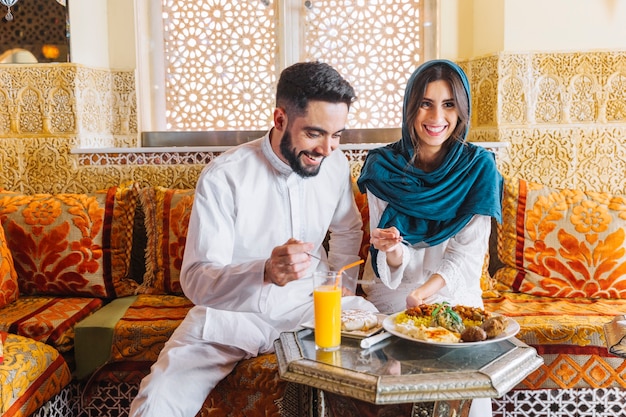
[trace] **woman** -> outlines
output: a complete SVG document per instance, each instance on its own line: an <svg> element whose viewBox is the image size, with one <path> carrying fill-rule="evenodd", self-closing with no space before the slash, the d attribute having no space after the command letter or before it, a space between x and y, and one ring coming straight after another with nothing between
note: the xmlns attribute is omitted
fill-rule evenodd
<svg viewBox="0 0 626 417"><path fill-rule="evenodd" d="M485 149L465 142L470 120L470 89L466 75L459 66L447 60L434 60L421 65L408 80L404 99L402 136L400 140L387 146L371 150L365 162L358 184L362 192L367 191L371 225L378 226L371 230L370 262L366 268L364 279L374 283L363 288L368 297L382 312L393 313L424 303L443 302L482 307L480 280L491 228L491 216L501 221L502 176L497 171L493 155Z"/></svg>
<svg viewBox="0 0 626 417"><path fill-rule="evenodd" d="M402 138L397 142L370 151L358 181L361 192L367 191L371 225L378 225L371 230L370 259L364 272L364 280L375 282L363 287L367 297L381 312L393 313L424 303L446 302L483 308L480 280L491 228L491 216L501 222L501 197L503 180L496 167L494 157L485 149L465 142L469 126L471 97L468 80L463 70L451 61L435 60L421 65L411 76L406 87L403 110ZM489 398L473 399L469 416L480 417L491 415L491 402Z"/></svg>

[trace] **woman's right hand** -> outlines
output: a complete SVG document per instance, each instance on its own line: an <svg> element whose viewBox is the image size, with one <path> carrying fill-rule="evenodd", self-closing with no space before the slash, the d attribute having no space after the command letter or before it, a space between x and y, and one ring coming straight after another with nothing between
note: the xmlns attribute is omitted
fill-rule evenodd
<svg viewBox="0 0 626 417"><path fill-rule="evenodd" d="M377 250L385 252L390 252L394 250L399 246L402 239L398 230L394 226L386 229L377 228L372 231L370 237L370 242Z"/></svg>
<svg viewBox="0 0 626 417"><path fill-rule="evenodd" d="M373 229L370 235L370 244L374 246L375 249L386 253L388 266L389 265L393 267L401 266L403 251L401 242L402 238L399 231L394 227L384 229L379 228Z"/></svg>

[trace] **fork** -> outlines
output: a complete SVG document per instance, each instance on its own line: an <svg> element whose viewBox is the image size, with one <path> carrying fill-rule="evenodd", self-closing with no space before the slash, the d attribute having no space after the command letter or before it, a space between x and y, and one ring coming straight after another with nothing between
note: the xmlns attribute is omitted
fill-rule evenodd
<svg viewBox="0 0 626 417"><path fill-rule="evenodd" d="M316 259L325 264L329 266L331 270L334 270L333 266L327 261L318 256L314 255L309 252L304 252L311 257Z"/></svg>

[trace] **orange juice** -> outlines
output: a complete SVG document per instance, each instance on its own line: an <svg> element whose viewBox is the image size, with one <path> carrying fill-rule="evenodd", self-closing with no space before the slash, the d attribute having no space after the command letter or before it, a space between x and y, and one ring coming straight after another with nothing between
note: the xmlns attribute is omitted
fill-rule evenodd
<svg viewBox="0 0 626 417"><path fill-rule="evenodd" d="M322 285L314 288L313 296L314 300L315 338L316 347L323 349L335 349L339 348L341 341L341 286L329 285Z"/></svg>

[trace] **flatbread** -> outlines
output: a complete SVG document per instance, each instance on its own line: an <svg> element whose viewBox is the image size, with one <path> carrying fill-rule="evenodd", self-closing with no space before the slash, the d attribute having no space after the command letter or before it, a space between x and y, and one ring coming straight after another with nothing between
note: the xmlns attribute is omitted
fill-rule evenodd
<svg viewBox="0 0 626 417"><path fill-rule="evenodd" d="M357 309L352 309L348 310L342 311L341 317L342 331L367 331L377 326L378 324L378 318L376 313Z"/></svg>

